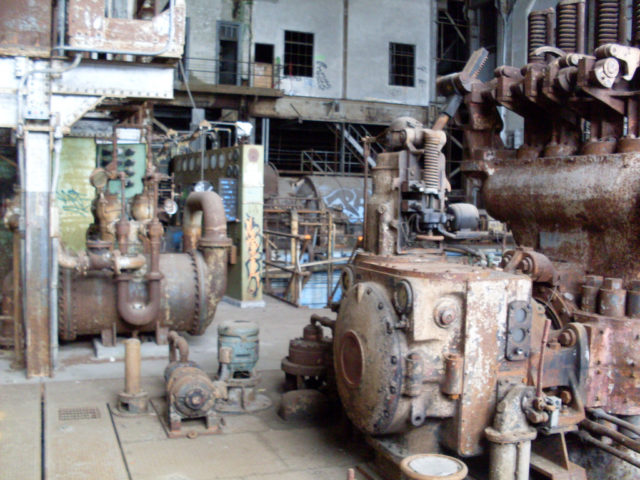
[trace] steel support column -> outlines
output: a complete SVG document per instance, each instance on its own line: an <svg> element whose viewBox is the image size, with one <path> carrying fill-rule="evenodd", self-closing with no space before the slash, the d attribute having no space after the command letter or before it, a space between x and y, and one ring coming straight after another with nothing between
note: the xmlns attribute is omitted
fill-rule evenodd
<svg viewBox="0 0 640 480"><path fill-rule="evenodd" d="M26 339L25 354L28 377L50 375L52 370L50 331L50 273L51 259L49 201L50 197L51 155L50 132L26 130L20 146L23 150L25 168L23 174L25 179L24 206L24 225L25 233L23 249L24 255L23 274L23 307Z"/></svg>

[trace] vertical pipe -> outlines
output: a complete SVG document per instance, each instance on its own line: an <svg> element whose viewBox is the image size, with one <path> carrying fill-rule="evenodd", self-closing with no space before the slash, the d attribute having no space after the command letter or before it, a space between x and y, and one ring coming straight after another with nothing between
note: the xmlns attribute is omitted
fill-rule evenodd
<svg viewBox="0 0 640 480"><path fill-rule="evenodd" d="M515 478L517 461L517 449L516 444L505 444L491 443L490 452L490 457L489 480L514 480Z"/></svg>
<svg viewBox="0 0 640 480"><path fill-rule="evenodd" d="M625 45L627 44L627 11L626 0L619 0L619 4L618 8L619 12L618 19L618 43Z"/></svg>
<svg viewBox="0 0 640 480"><path fill-rule="evenodd" d="M586 5L584 1L577 2L577 36L576 49L577 53L586 53Z"/></svg>
<svg viewBox="0 0 640 480"><path fill-rule="evenodd" d="M327 254L327 260L329 260L328 266L327 277L327 306L330 307L333 285L333 268L334 240L334 228L333 217L331 211L327 211L328 219L328 231Z"/></svg>
<svg viewBox="0 0 640 480"><path fill-rule="evenodd" d="M299 229L298 230L299 223L297 210L292 209L290 213L291 223L291 232L292 236L290 244L290 249L291 263L294 269L295 273L293 273L291 285L291 301L298 306L300 290L298 287L300 278L299 271L298 241L297 237Z"/></svg>
<svg viewBox="0 0 640 480"><path fill-rule="evenodd" d="M369 164L368 160L370 152L370 139L367 139L364 144L364 174L363 197L364 208L363 213L363 238L366 234L367 230L367 221L368 195L368 186Z"/></svg>
<svg viewBox="0 0 640 480"><path fill-rule="evenodd" d="M58 0L57 23L58 21L58 39L57 46L61 47L65 45L66 29L66 0ZM62 56L64 55L64 48L58 48L57 51L57 55Z"/></svg>
<svg viewBox="0 0 640 480"><path fill-rule="evenodd" d="M346 141L345 137L346 133L346 125L343 121L341 124L341 132L340 155L340 173L344 174L345 160L345 141Z"/></svg>
<svg viewBox="0 0 640 480"><path fill-rule="evenodd" d="M125 393L132 395L136 394L140 392L140 379L141 363L140 340L135 338L125 340Z"/></svg>
<svg viewBox="0 0 640 480"><path fill-rule="evenodd" d="M525 441L517 444L517 457L516 476L516 480L528 480L529 476L531 456L531 441Z"/></svg>
<svg viewBox="0 0 640 480"><path fill-rule="evenodd" d="M13 306L14 310L13 314L14 326L14 351L15 357L14 361L16 367L20 367L24 366L24 336L22 315L21 274L21 251L20 247L21 241L20 229L14 229L13 234Z"/></svg>

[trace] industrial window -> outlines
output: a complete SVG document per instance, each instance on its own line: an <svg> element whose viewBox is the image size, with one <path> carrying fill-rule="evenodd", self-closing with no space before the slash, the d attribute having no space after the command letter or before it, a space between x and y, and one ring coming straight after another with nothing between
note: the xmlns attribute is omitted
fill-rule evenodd
<svg viewBox="0 0 640 480"><path fill-rule="evenodd" d="M392 85L413 87L415 83L415 45L395 43L389 43L389 84Z"/></svg>
<svg viewBox="0 0 640 480"><path fill-rule="evenodd" d="M294 76L313 77L313 52L314 34L301 32L289 31L285 31L285 50L284 54L285 70L285 74Z"/></svg>

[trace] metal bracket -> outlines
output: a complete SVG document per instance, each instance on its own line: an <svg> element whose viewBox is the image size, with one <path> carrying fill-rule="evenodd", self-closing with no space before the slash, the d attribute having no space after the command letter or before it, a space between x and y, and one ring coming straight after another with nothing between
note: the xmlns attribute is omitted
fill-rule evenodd
<svg viewBox="0 0 640 480"><path fill-rule="evenodd" d="M531 304L525 301L512 301L508 307L506 349L506 358L510 361L517 361L524 360L530 356L530 336L532 321L532 309Z"/></svg>

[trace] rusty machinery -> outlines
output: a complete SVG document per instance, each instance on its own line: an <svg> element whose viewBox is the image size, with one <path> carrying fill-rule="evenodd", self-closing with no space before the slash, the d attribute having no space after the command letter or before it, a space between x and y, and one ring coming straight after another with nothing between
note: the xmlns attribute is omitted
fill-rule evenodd
<svg viewBox="0 0 640 480"><path fill-rule="evenodd" d="M379 453L379 466L392 475L402 457L422 452L452 452L461 457L488 456L490 480L525 480L532 471L551 479L631 479L640 476L640 452L639 318L638 202L640 179L637 67L640 63L640 48L621 44L624 9L616 2L596 2L596 51L585 55L585 4L578 1L561 1L556 14L558 46L548 45L555 37L552 11L533 12L530 21L530 61L524 68L498 67L492 80L483 83L473 77L484 57L477 51L461 73L438 79L439 92L448 96L447 107L430 130L407 118L393 122L387 133L388 152L380 155L373 171L373 193L368 204L365 248L343 272L344 297L337 308L333 339L336 384L345 412ZM509 224L519 247L506 253L500 269L448 261L443 253L455 242L459 248L473 235L476 213L471 206L446 204L446 182L440 150L446 138L440 130L453 115L465 128L465 172L481 182L484 202L490 215ZM501 106L524 116L524 144L516 149L505 148L501 140ZM633 2L633 44L640 46L640 2Z"/></svg>
<svg viewBox="0 0 640 480"><path fill-rule="evenodd" d="M218 381L212 381L204 371L194 362L189 360L189 349L186 339L172 330L168 335L169 347L169 363L164 372L167 400L168 435L172 438L177 438L192 435L191 431L185 432L182 428L182 421L200 418L204 418L206 423L206 429L203 433L208 434L219 433L221 421L214 408L217 400L227 398L227 389L225 383Z"/></svg>
<svg viewBox="0 0 640 480"><path fill-rule="evenodd" d="M164 374L167 396L167 424L169 437L174 438L194 435L198 431L182 429L182 420L205 418L206 428L202 433L207 434L220 433L222 422L218 413L242 413L253 412L271 407L271 400L265 395L257 392L261 377L256 370L259 348L259 328L254 322L244 321L227 321L221 323L218 329L218 349L219 369L213 380L194 362L189 360L189 348L186 339L174 331L169 332L169 363Z"/></svg>
<svg viewBox="0 0 640 480"><path fill-rule="evenodd" d="M184 253L160 253L164 230L159 218L163 208L168 212L175 210L175 203L159 200L159 184L168 178L158 172L148 150L143 192L128 200L125 194L127 178L122 162L118 161L117 137L114 132L113 158L107 166L93 171L89 180L97 192L91 208L95 221L87 230L86 250L78 254L60 253L59 335L62 340L73 340L80 335L102 334L103 343L113 346L117 333L155 332L158 343L165 343L169 328L197 335L202 334L213 319L217 305L226 289L228 255L231 242L226 233L226 220L222 199L215 192L194 192L186 200L183 216ZM110 192L109 182L120 183L120 194Z"/></svg>
<svg viewBox="0 0 640 480"><path fill-rule="evenodd" d="M327 318L314 314L309 324L304 327L302 337L292 339L289 343L288 356L282 359L281 368L285 373L285 389L290 390L312 388L317 388L334 384L333 377L333 361L331 337L324 336L323 326L333 329L335 322Z"/></svg>

